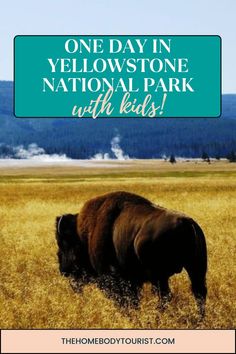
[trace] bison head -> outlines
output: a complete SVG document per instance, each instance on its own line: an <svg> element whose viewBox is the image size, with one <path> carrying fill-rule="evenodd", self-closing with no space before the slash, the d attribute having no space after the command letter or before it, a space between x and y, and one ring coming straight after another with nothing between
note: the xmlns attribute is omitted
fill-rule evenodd
<svg viewBox="0 0 236 354"><path fill-rule="evenodd" d="M79 238L77 232L77 218L78 214L73 215L71 214L67 214L56 218L56 238L59 250L58 251L58 255L59 267L61 274L67 277L70 276L77 276L79 271L78 263L79 261Z"/></svg>

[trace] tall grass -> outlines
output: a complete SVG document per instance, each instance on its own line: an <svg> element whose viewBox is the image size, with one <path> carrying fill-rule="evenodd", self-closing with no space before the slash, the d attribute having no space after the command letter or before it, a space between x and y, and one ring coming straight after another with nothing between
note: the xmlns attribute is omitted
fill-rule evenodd
<svg viewBox="0 0 236 354"><path fill-rule="evenodd" d="M55 177L51 181L44 177L4 178L0 184L0 263L1 271L0 294L0 328L172 328L234 328L236 323L235 298L236 290L235 261L236 204L236 175L231 175L226 179L218 175L212 176L210 174L196 177L171 177L140 176L113 178L92 178L85 176L73 180L65 177ZM70 286L68 280L60 276L56 257L57 248L54 237L55 217L66 212L78 212L85 201L94 196L114 190L124 190L140 194L161 205L184 212L195 218L204 231L207 241L209 258L207 279L208 293L206 317L202 323L198 322L197 310L195 302L190 290L189 280L185 272L172 277L170 284L174 297L164 313L158 311L158 298L152 294L149 284L145 284L143 289L140 310L130 310L129 315L117 307L94 285L87 285L81 294L75 293Z"/></svg>

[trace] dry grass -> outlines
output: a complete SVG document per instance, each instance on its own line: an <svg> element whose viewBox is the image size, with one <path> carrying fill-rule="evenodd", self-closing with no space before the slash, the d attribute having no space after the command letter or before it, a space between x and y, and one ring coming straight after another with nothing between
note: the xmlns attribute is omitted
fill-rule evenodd
<svg viewBox="0 0 236 354"><path fill-rule="evenodd" d="M16 175L0 178L0 206L1 224L0 235L1 239L0 248L1 255L0 328L7 328L210 328L235 328L235 300L236 289L235 272L236 190L236 172L211 174L210 165L204 174L193 178L185 174L175 177L159 177L151 173L138 175L112 176L109 169L98 172L106 177L94 174L91 178L87 175L79 176L74 173L74 179L67 176L48 178L36 174L22 177ZM189 281L185 273L172 277L170 284L175 297L164 313L160 313L157 309L158 299L152 294L148 284L144 285L140 311L130 311L130 317L124 314L93 285L86 286L80 295L73 292L68 281L59 275L56 253L57 249L54 238L54 224L55 216L67 212L77 212L86 200L96 195L119 189L138 193L161 205L187 213L197 220L204 230L207 239L209 258L207 314L203 322L198 324L196 306L189 285Z"/></svg>

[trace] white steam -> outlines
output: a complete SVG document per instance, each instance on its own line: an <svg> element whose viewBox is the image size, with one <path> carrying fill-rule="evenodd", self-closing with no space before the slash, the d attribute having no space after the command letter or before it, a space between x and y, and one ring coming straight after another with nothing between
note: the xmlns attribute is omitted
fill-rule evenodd
<svg viewBox="0 0 236 354"><path fill-rule="evenodd" d="M46 162L56 161L60 161L71 160L64 154L46 154L44 149L40 147L35 143L32 143L26 148L22 145L17 146L13 148L13 154L14 152L13 158L19 159L36 160Z"/></svg>
<svg viewBox="0 0 236 354"><path fill-rule="evenodd" d="M129 157L128 155L124 155L124 153L120 146L120 135L116 136L111 140L111 149L116 158L116 159L121 160L125 160L129 159Z"/></svg>
<svg viewBox="0 0 236 354"><path fill-rule="evenodd" d="M90 159L95 160L109 160L111 159L109 153L101 154L103 153L98 153L96 154Z"/></svg>
<svg viewBox="0 0 236 354"><path fill-rule="evenodd" d="M124 152L120 146L120 143L121 139L119 135L117 135L111 140L110 145L111 143L111 151L114 157L110 156L110 154L108 153L99 153L95 154L92 158L92 160L109 160L116 159L120 161L129 159L129 156L124 154Z"/></svg>

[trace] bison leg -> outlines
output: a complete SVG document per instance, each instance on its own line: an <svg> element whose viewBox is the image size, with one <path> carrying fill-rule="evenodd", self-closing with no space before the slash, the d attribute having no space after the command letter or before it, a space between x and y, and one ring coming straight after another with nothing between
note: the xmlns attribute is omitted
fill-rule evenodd
<svg viewBox="0 0 236 354"><path fill-rule="evenodd" d="M207 291L205 283L205 280L192 280L191 278L192 282L192 290L198 306L199 310L200 317L203 318L205 315L205 311L206 297Z"/></svg>
<svg viewBox="0 0 236 354"><path fill-rule="evenodd" d="M138 284L129 281L116 274L108 275L99 277L99 281L97 283L99 288L105 293L107 297L111 299L120 307L126 308L130 306L137 309L139 305L140 300L140 296L141 286Z"/></svg>
<svg viewBox="0 0 236 354"><path fill-rule="evenodd" d="M207 291L206 284L205 276L200 276L199 274L195 274L189 269L187 269L191 282L192 291L196 300L199 310L200 317L203 318L205 315L205 308Z"/></svg>
<svg viewBox="0 0 236 354"><path fill-rule="evenodd" d="M158 293L160 300L160 309L164 310L169 301L172 299L172 295L169 286L168 281L168 277L160 279L160 280L157 282L152 283L153 285L153 291L154 289L155 293Z"/></svg>
<svg viewBox="0 0 236 354"><path fill-rule="evenodd" d="M205 316L205 307L207 291L206 283L207 261L207 251L205 237L202 230L198 224L192 221L189 227L189 234L193 237L189 237L186 241L186 249L188 252L185 256L185 262L184 266L190 278L192 287L192 291L197 302L201 319Z"/></svg>
<svg viewBox="0 0 236 354"><path fill-rule="evenodd" d="M124 296L128 305L133 308L137 310L139 308L140 300L141 287L139 284L135 283L127 283L125 288L125 292Z"/></svg>
<svg viewBox="0 0 236 354"><path fill-rule="evenodd" d="M116 302L119 306L123 308L127 308L130 307L134 309L138 309L139 308L140 298L141 286L138 284L131 282L128 280L120 278L121 279L116 279L118 280L116 284L116 292L115 294L116 298Z"/></svg>

